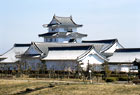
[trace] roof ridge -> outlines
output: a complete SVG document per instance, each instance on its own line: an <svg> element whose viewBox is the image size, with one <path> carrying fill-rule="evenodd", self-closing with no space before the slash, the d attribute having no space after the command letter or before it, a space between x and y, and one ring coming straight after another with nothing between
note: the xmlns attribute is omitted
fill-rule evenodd
<svg viewBox="0 0 140 95"><path fill-rule="evenodd" d="M82 58L88 54L93 48L93 45L92 47L88 47L90 48L85 52L76 58L78 59L78 60Z"/></svg>
<svg viewBox="0 0 140 95"><path fill-rule="evenodd" d="M82 40L85 41L107 41L114 40L118 41L118 39L103 39L101 40Z"/></svg>
<svg viewBox="0 0 140 95"><path fill-rule="evenodd" d="M28 47L32 44L27 43L29 44L20 44L16 43L15 42L14 47Z"/></svg>
<svg viewBox="0 0 140 95"><path fill-rule="evenodd" d="M34 48L36 48L42 53L44 52L41 50L40 49L34 41L32 44L36 47Z"/></svg>
<svg viewBox="0 0 140 95"><path fill-rule="evenodd" d="M122 48L120 49L116 49L115 52L140 52L140 48Z"/></svg>
<svg viewBox="0 0 140 95"><path fill-rule="evenodd" d="M54 15L54 17L63 18L72 18L70 17L66 17L58 16Z"/></svg>

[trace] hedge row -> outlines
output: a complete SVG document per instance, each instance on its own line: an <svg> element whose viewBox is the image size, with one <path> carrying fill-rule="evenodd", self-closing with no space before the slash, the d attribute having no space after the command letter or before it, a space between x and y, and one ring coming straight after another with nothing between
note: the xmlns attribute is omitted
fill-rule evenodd
<svg viewBox="0 0 140 95"><path fill-rule="evenodd" d="M111 82L120 81L130 81L134 79L134 77L108 77L104 80L107 82Z"/></svg>

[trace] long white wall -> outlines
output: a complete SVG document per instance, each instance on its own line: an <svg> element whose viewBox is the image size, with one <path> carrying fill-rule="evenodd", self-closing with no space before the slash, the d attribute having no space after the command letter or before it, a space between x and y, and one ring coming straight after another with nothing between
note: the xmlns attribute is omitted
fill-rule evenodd
<svg viewBox="0 0 140 95"><path fill-rule="evenodd" d="M114 64L116 65L109 65L109 70L111 71L124 72L139 72L137 70L133 70L133 69L137 69L139 67L135 66L131 65L133 64L129 65L131 64L122 64L118 65Z"/></svg>
<svg viewBox="0 0 140 95"><path fill-rule="evenodd" d="M55 61L51 60L53 61L46 61L47 70L52 70L65 71L69 71L76 70L76 65L77 67L76 61L64 61L66 60L60 61L62 60Z"/></svg>
<svg viewBox="0 0 140 95"><path fill-rule="evenodd" d="M10 63L2 64L1 62L0 66L0 70L18 70L18 65L15 63Z"/></svg>
<svg viewBox="0 0 140 95"><path fill-rule="evenodd" d="M24 69L37 70L41 68L43 63L39 60L41 59L27 59L23 61L25 61L24 67L23 65L22 68Z"/></svg>

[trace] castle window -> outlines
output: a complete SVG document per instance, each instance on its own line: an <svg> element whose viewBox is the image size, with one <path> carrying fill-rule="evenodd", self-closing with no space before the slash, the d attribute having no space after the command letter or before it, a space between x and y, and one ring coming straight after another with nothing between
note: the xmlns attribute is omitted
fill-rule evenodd
<svg viewBox="0 0 140 95"><path fill-rule="evenodd" d="M65 28L63 29L67 32L72 32L74 31L70 28Z"/></svg>
<svg viewBox="0 0 140 95"><path fill-rule="evenodd" d="M68 32L73 32L72 29L68 29Z"/></svg>
<svg viewBox="0 0 140 95"><path fill-rule="evenodd" d="M76 42L76 40L74 39L70 39L69 42L72 43Z"/></svg>
<svg viewBox="0 0 140 95"><path fill-rule="evenodd" d="M53 31L56 29L52 28L52 32Z"/></svg>

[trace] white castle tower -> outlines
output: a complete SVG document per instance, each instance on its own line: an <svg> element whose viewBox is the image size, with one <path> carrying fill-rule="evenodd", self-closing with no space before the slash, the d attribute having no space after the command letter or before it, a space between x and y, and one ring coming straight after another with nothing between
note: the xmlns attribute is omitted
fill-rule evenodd
<svg viewBox="0 0 140 95"><path fill-rule="evenodd" d="M80 43L82 42L82 38L87 36L87 34L82 34L77 32L77 28L84 26L82 25L77 24L73 21L72 16L68 17L59 17L54 15L53 18L49 24L44 24L43 26L44 28L48 28L48 32L43 34L39 34L39 37L43 37L44 38L44 42L51 42L66 43L72 42L76 43Z"/></svg>

